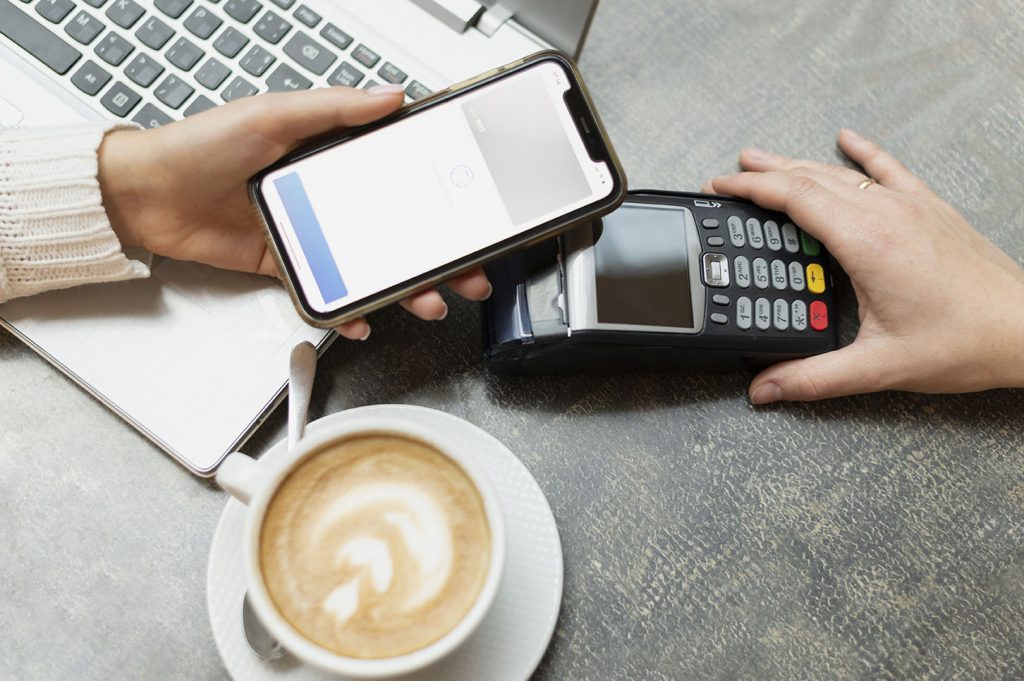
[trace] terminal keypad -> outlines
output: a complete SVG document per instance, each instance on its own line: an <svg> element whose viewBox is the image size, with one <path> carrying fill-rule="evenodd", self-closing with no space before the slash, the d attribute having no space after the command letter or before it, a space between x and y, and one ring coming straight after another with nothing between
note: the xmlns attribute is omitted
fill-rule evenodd
<svg viewBox="0 0 1024 681"><path fill-rule="evenodd" d="M768 213L756 217L728 206L710 215L704 214L698 218L704 251L705 268L709 267L707 255L721 261L716 272L731 271L732 276L724 283L722 277L705 272L716 281L706 283L715 288L714 305L708 310L713 327L730 326L749 333L786 336L824 331L829 327L828 302L822 299L831 283L827 281L826 255L819 242L782 216L768 220ZM730 298L734 301L731 311L722 304Z"/></svg>

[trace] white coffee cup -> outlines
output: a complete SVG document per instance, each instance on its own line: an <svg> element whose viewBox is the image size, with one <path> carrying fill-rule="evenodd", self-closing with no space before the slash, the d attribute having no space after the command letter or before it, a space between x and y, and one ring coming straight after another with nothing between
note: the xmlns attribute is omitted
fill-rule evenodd
<svg viewBox="0 0 1024 681"><path fill-rule="evenodd" d="M474 452L448 439L443 432L396 418L369 417L350 421L307 434L292 451L270 463L255 460L238 452L226 458L215 477L219 485L249 507L243 538L243 551L250 602L260 620L274 638L299 659L322 670L354 678L370 679L402 675L424 668L452 652L477 629L495 599L503 571L506 548L505 526L500 503L491 485L473 458ZM365 434L392 434L418 440L432 446L460 466L474 484L483 503L491 535L491 554L487 576L474 604L454 628L429 645L401 656L369 659L346 657L314 643L301 634L280 614L270 598L261 573L259 557L260 532L268 504L287 475L308 456L335 442Z"/></svg>

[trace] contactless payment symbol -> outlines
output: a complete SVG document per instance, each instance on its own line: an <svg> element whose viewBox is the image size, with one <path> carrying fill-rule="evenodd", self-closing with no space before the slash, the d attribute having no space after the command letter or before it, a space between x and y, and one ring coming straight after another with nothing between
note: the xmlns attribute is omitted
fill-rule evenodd
<svg viewBox="0 0 1024 681"><path fill-rule="evenodd" d="M464 165L455 166L451 171L450 176L453 185L459 188L464 188L470 185L473 179L473 174L470 168Z"/></svg>

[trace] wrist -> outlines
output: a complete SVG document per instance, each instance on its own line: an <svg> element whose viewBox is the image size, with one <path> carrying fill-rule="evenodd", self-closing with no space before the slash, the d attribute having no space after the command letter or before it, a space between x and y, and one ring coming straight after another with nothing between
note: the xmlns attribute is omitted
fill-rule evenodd
<svg viewBox="0 0 1024 681"><path fill-rule="evenodd" d="M1010 324L1012 326L1008 342L1008 373L1011 379L1006 387L1024 388L1024 312L1024 278L1022 278L1018 291L1018 295L1014 304L1006 308Z"/></svg>
<svg viewBox="0 0 1024 681"><path fill-rule="evenodd" d="M141 234L137 230L145 172L140 161L141 157L140 138L143 132L135 130L114 130L105 135L98 152L98 177L104 209L111 226L123 248L142 246Z"/></svg>
<svg viewBox="0 0 1024 681"><path fill-rule="evenodd" d="M1018 283L1011 277L1012 286L1003 287L1004 295L1000 295L1000 302L990 313L979 329L987 330L978 346L980 359L988 354L987 361L983 360L982 374L986 376L986 383L983 388L1024 388L1024 315L1019 312L1024 309L1024 281Z"/></svg>

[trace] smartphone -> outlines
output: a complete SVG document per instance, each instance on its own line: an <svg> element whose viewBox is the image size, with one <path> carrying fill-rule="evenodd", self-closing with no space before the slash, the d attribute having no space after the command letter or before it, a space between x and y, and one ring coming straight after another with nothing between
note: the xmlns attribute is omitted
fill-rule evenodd
<svg viewBox="0 0 1024 681"><path fill-rule="evenodd" d="M613 210L625 197L626 179L574 63L562 53L548 51L536 54L414 103L382 121L310 144L253 177L249 191L262 216L282 272L301 316L316 327L332 327L472 269L500 255L556 235L565 229Z"/></svg>
<svg viewBox="0 0 1024 681"><path fill-rule="evenodd" d="M756 366L827 352L837 348L832 259L823 246L784 215L732 197L646 190L632 192L617 210L552 242L501 259L487 268L495 291L484 305L484 356L491 371L512 374L589 370L690 368L717 369Z"/></svg>

